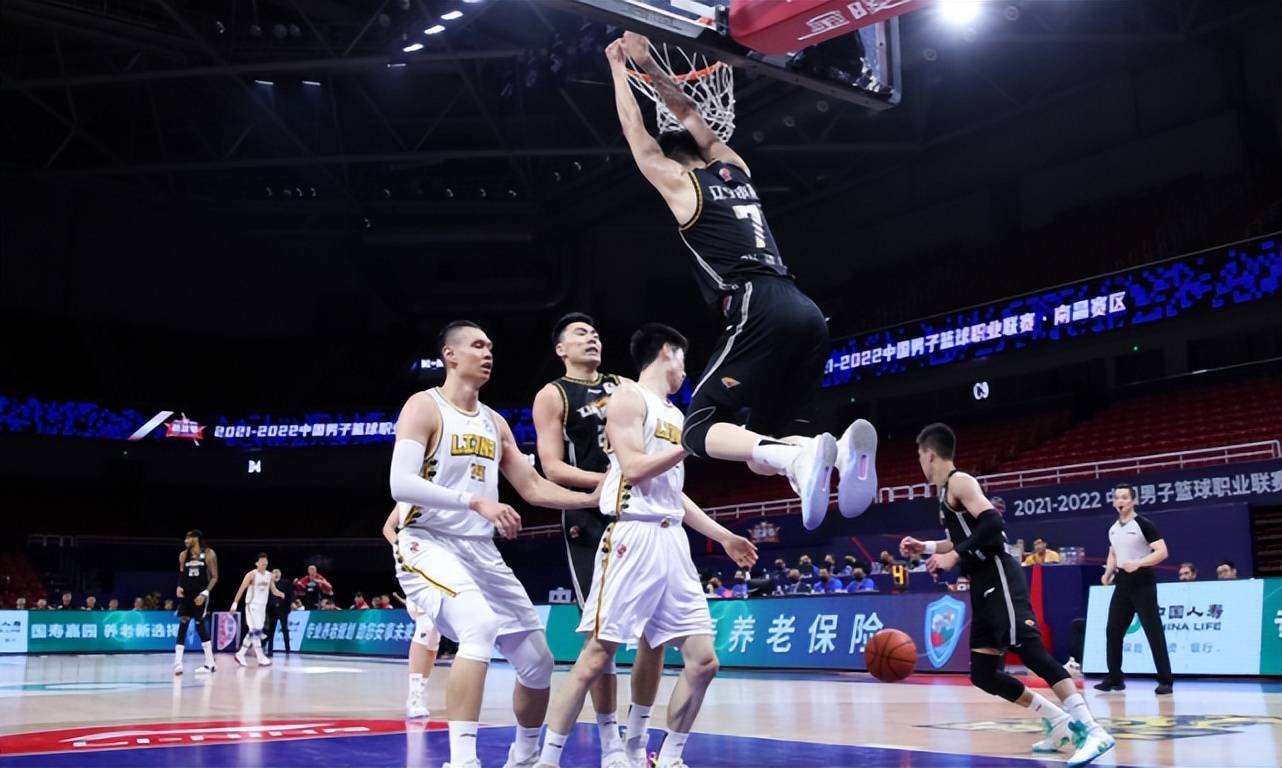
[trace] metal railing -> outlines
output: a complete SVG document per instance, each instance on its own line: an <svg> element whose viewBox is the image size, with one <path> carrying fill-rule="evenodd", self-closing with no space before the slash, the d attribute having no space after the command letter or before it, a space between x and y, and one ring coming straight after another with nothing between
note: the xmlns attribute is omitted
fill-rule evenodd
<svg viewBox="0 0 1282 768"><path fill-rule="evenodd" d="M1282 458L1282 441L1272 440L1092 462L1020 470L981 476L977 478L987 492L1136 474L1142 472L1151 472ZM800 511L800 499L788 498L704 508L708 515L720 521L732 521L747 517L780 516ZM884 503L934 497L937 491L933 485L924 483L879 488L878 503ZM560 535L561 525L554 524L529 527L521 531L520 537L536 537Z"/></svg>

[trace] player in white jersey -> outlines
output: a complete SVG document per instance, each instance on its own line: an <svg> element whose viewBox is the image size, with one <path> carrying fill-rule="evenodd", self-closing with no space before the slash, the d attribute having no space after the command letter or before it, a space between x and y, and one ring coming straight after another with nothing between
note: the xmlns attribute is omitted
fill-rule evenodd
<svg viewBox="0 0 1282 768"><path fill-rule="evenodd" d="M452 768L478 768L476 736L488 662L495 645L513 666L517 680L513 701L518 737L509 750L508 767L535 765L539 730L546 712L553 661L541 623L526 592L492 541L496 530L507 539L516 536L522 522L514 509L498 501L498 471L528 503L557 510L595 506L600 495L567 491L541 477L520 450L505 419L479 402L479 390L489 379L493 363L492 342L477 324L458 320L446 326L437 342L447 372L444 386L412 395L399 414L389 480L393 499L411 505L399 524L397 539L398 576L406 595L444 634L459 642L446 693Z"/></svg>
<svg viewBox="0 0 1282 768"><path fill-rule="evenodd" d="M646 324L632 336L632 355L641 372L637 383L625 382L611 396L605 433L610 464L601 491L600 511L614 519L607 529L578 631L587 635L583 649L550 710L540 766L559 766L564 746L590 686L604 670L620 644L639 638L650 647L673 645L681 650L685 666L668 704L668 731L658 756L658 768L685 766L680 756L709 684L720 666L713 645L714 629L682 523L721 543L729 555L742 567L754 564L758 553L752 543L714 522L683 493L685 451L681 443L683 415L667 398L679 389L685 377L686 340L675 330L659 324Z"/></svg>
<svg viewBox="0 0 1282 768"><path fill-rule="evenodd" d="M285 596L273 584L271 572L267 570L268 556L264 553L259 553L256 560L256 568L248 572L242 580L230 608L233 613L237 612L241 597L245 596L245 611L248 630L239 650L233 657L241 667L247 665L247 652L252 646L259 666L270 666L272 661L264 655L262 645L269 592L280 598Z"/></svg>
<svg viewBox="0 0 1282 768"><path fill-rule="evenodd" d="M406 708L406 718L431 718L426 701L426 684L434 665L439 648L440 634L432 620L413 601L406 599L405 604L408 612L415 621L415 629L408 656L409 681ZM382 534L392 547L395 555L399 521L410 512L410 505L397 503L383 524Z"/></svg>

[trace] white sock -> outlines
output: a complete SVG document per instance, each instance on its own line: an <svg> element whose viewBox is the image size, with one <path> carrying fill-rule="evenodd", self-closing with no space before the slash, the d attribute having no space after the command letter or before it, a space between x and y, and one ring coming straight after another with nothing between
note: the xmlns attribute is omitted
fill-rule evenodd
<svg viewBox="0 0 1282 768"><path fill-rule="evenodd" d="M621 750L623 747L621 735L618 726L616 713L598 714L596 718L601 746L601 750L603 754Z"/></svg>
<svg viewBox="0 0 1282 768"><path fill-rule="evenodd" d="M1092 732L1103 731L1102 727L1096 722L1085 701L1084 697L1080 694L1075 693L1064 699L1063 703L1069 714L1076 720L1085 723Z"/></svg>
<svg viewBox="0 0 1282 768"><path fill-rule="evenodd" d="M796 445L785 443L768 438L764 438L753 447L751 454L753 461L770 467L781 473L786 471L800 452L802 447Z"/></svg>
<svg viewBox="0 0 1282 768"><path fill-rule="evenodd" d="M462 765L467 762L476 759L476 749L478 722L474 721L455 721L451 720L448 724L448 729L450 749L450 762L455 765Z"/></svg>
<svg viewBox="0 0 1282 768"><path fill-rule="evenodd" d="M204 654L206 665L213 667L215 663L212 648L212 641L204 641L201 643Z"/></svg>
<svg viewBox="0 0 1282 768"><path fill-rule="evenodd" d="M181 665L185 648L180 644L175 646L174 651L174 661L175 665Z"/></svg>
<svg viewBox="0 0 1282 768"><path fill-rule="evenodd" d="M658 757L658 764L662 766L667 763L680 759L686 742L689 736L689 733L681 733L669 730L667 733L662 744Z"/></svg>
<svg viewBox="0 0 1282 768"><path fill-rule="evenodd" d="M542 764L559 767L564 746L569 736L556 733L549 728L546 733L539 761Z"/></svg>
<svg viewBox="0 0 1282 768"><path fill-rule="evenodd" d="M539 754L539 738L541 730L541 726L527 728L517 724L515 741L517 761L522 761Z"/></svg>
<svg viewBox="0 0 1282 768"><path fill-rule="evenodd" d="M648 725L650 718L651 706L635 705L629 707L628 717L625 731L626 747L630 752L645 748L648 742Z"/></svg>
<svg viewBox="0 0 1282 768"><path fill-rule="evenodd" d="M426 678L420 673L409 673L409 692L411 696L420 695L424 692L426 682Z"/></svg>
<svg viewBox="0 0 1282 768"><path fill-rule="evenodd" d="M1065 711L1036 692L1030 691L1032 699L1028 707L1035 715L1046 718L1053 722L1057 721L1068 716Z"/></svg>

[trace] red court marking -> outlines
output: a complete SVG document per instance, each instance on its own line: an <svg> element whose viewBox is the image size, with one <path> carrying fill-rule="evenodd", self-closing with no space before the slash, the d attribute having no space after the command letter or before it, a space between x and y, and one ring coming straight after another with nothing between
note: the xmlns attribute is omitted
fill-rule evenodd
<svg viewBox="0 0 1282 768"><path fill-rule="evenodd" d="M145 748L164 746L189 746L260 741L289 741L303 739L401 733L412 727L430 731L447 729L445 721L433 721L423 724L394 720L338 719L319 717L310 719L268 720L247 723L240 721L202 721L186 723L155 723L111 725L0 735L0 755L76 752Z"/></svg>

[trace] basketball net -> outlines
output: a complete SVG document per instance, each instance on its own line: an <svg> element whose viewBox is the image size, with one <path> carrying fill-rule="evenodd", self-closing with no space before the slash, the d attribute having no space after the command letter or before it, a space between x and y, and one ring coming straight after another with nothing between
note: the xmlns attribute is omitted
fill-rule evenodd
<svg viewBox="0 0 1282 768"><path fill-rule="evenodd" d="M722 142L728 142L734 131L735 105L733 82L733 68L720 62L710 61L701 53L690 53L676 46L664 43L657 47L652 42L650 49L653 60L695 104L705 121ZM655 103L659 134L680 130L684 127L663 102L651 79L629 58L628 76L632 86Z"/></svg>

